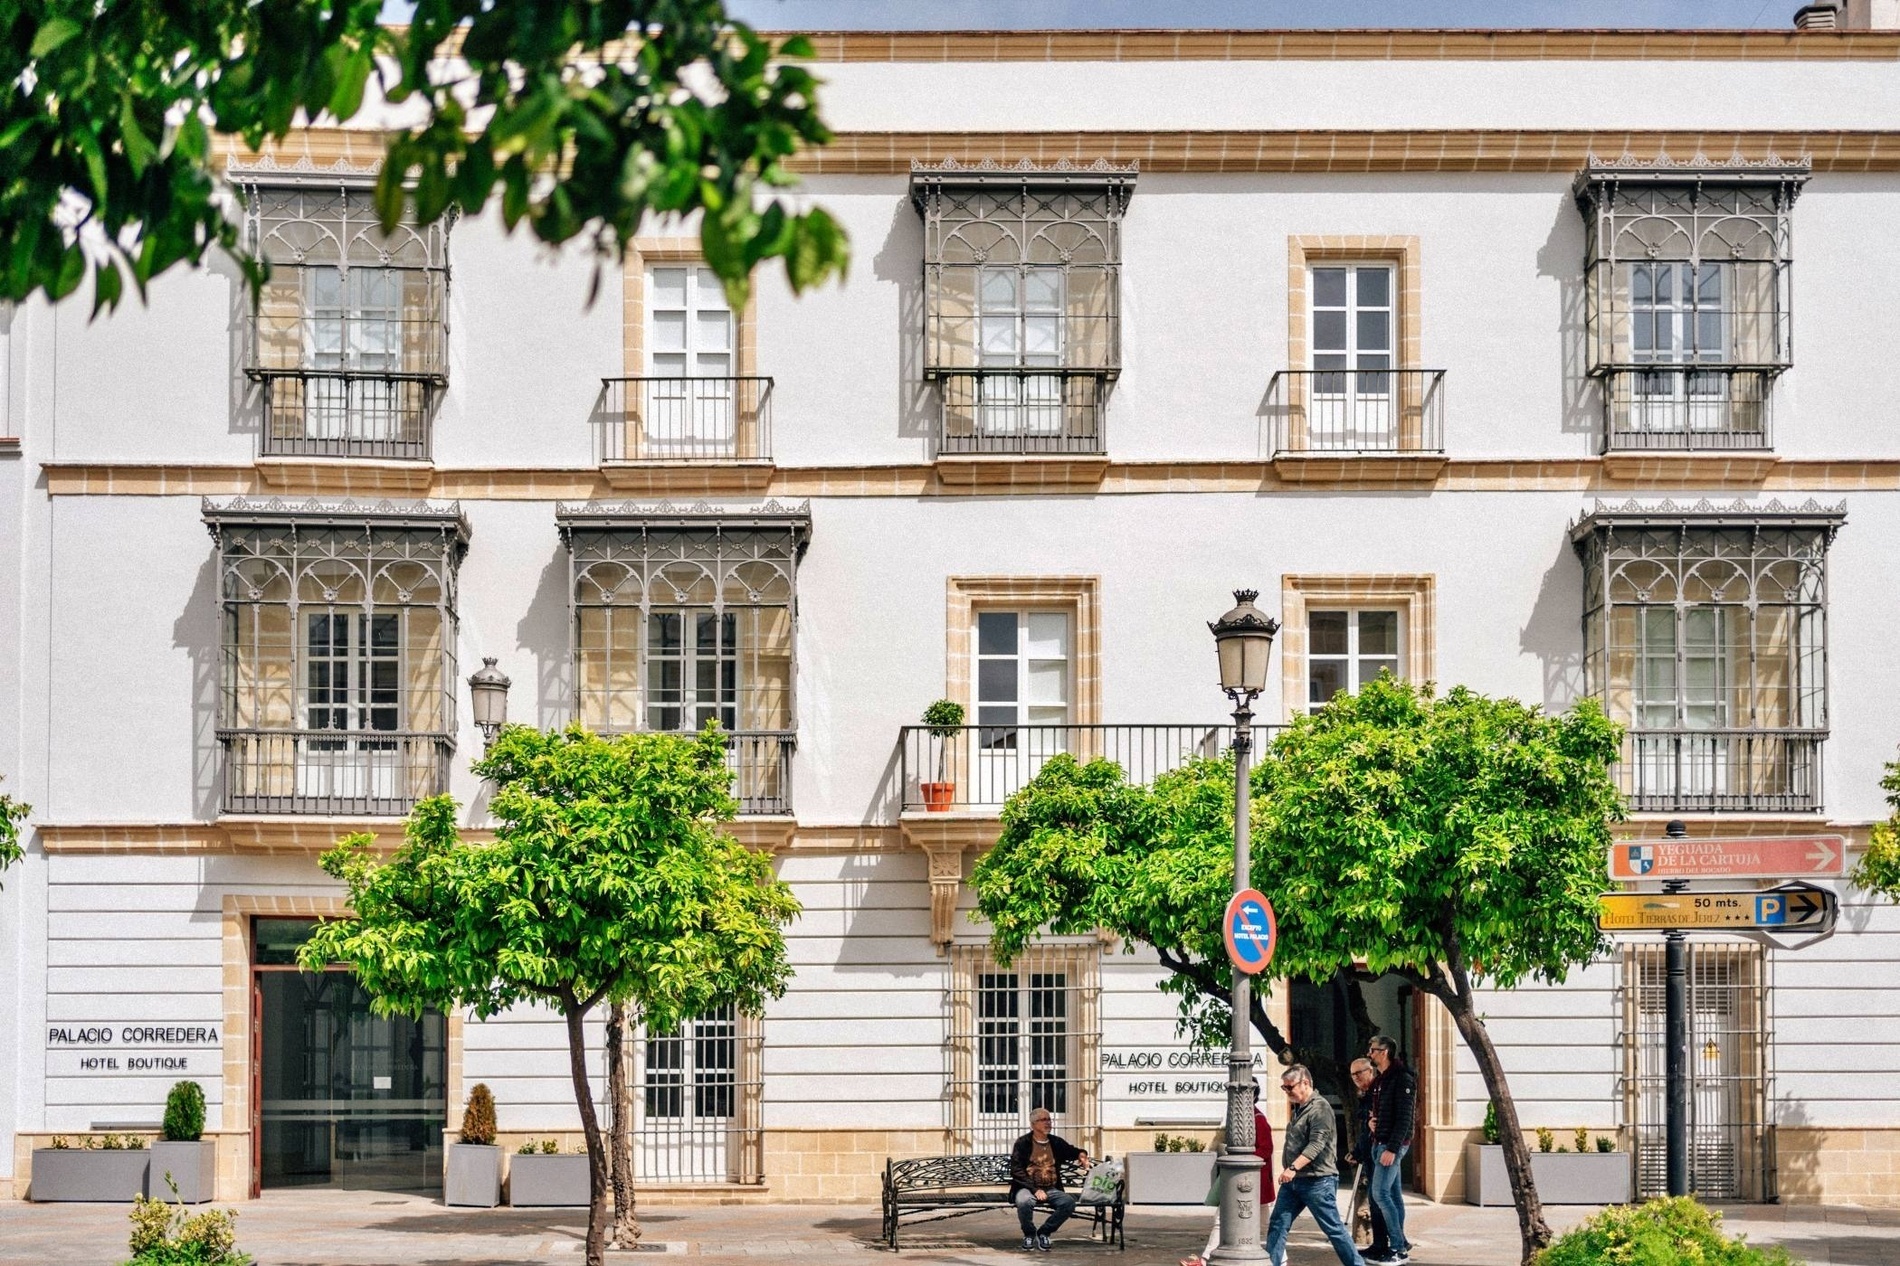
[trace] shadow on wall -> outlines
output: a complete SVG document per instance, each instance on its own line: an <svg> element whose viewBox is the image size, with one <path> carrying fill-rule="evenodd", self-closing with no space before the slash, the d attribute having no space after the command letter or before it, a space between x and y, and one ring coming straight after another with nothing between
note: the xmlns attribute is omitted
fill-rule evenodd
<svg viewBox="0 0 1900 1266"><path fill-rule="evenodd" d="M1815 1144L1817 1132L1805 1105L1785 1092L1771 1100L1770 1122L1772 1127L1766 1134L1763 1145L1772 1159L1773 1190L1780 1199L1808 1203L1818 1200L1823 1193ZM1877 1261L1872 1257L1833 1257L1835 1261Z"/></svg>
<svg viewBox="0 0 1900 1266"><path fill-rule="evenodd" d="M533 656L536 664L534 724L545 730L565 725L574 713L568 622L571 618L569 591L570 560L567 549L558 542L516 627L517 649Z"/></svg>
<svg viewBox="0 0 1900 1266"><path fill-rule="evenodd" d="M185 650L192 662L191 747L193 764L193 794L196 814L202 821L216 819L221 809L222 754L216 735L221 706L221 560L215 548L202 564L185 608L173 623L173 648Z"/></svg>
<svg viewBox="0 0 1900 1266"><path fill-rule="evenodd" d="M1561 348L1560 369L1560 431L1567 435L1580 435L1592 442L1601 429L1602 406L1600 384L1590 378L1586 323L1586 279L1584 271L1584 223L1567 190L1561 197L1549 236L1536 254L1538 275L1556 279L1559 287L1558 328Z"/></svg>
<svg viewBox="0 0 1900 1266"><path fill-rule="evenodd" d="M899 376L897 386L898 435L921 439L934 448L937 421L935 391L924 379L924 347L923 226L907 196L897 199L891 226L878 253L872 258L873 275L879 280L897 285L899 297Z"/></svg>
<svg viewBox="0 0 1900 1266"><path fill-rule="evenodd" d="M253 297L237 264L221 250L208 253L205 269L209 274L225 279L229 286L227 341L229 352L229 433L256 436L262 431L263 393L261 386L247 377L244 371L249 361L249 348L252 331Z"/></svg>
<svg viewBox="0 0 1900 1266"><path fill-rule="evenodd" d="M1565 534L1557 544L1557 556L1545 573L1528 619L1520 631L1520 650L1536 656L1542 665L1543 705L1553 713L1567 709L1584 696L1582 637L1582 600L1584 579L1581 565Z"/></svg>

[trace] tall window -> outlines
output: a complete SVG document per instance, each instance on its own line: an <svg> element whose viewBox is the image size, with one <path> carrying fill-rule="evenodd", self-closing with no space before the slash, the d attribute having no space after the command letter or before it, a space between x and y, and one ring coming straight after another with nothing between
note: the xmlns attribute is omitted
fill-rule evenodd
<svg viewBox="0 0 1900 1266"><path fill-rule="evenodd" d="M1606 450L1768 448L1770 387L1791 361L1790 290L1792 205L1809 172L1801 166L1657 168L1591 165L1578 178L1574 191L1586 222L1586 324L1590 372L1602 384L1606 410Z"/></svg>
<svg viewBox="0 0 1900 1266"><path fill-rule="evenodd" d="M1060 725L1068 722L1071 687L1070 614L1066 612L985 610L976 613L976 647L977 723L985 729L984 746L1016 747L1016 725Z"/></svg>
<svg viewBox="0 0 1900 1266"><path fill-rule="evenodd" d="M925 225L923 371L938 387L943 417L938 446L943 453L1094 453L1102 448L1101 411L1108 385L1119 371L1119 223L1133 184L1134 170L1107 166L990 172L949 164L913 167L912 196Z"/></svg>
<svg viewBox="0 0 1900 1266"><path fill-rule="evenodd" d="M246 188L251 243L273 269L256 302L246 371L259 385L263 415L261 451L267 455L427 458L430 420L447 373L448 220L425 229L405 225L383 234L367 188L253 185Z"/></svg>
<svg viewBox="0 0 1900 1266"><path fill-rule="evenodd" d="M1400 643L1401 614L1395 610L1310 610L1308 616L1307 662L1309 707L1318 708L1340 692L1353 693L1384 671L1403 676Z"/></svg>
<svg viewBox="0 0 1900 1266"><path fill-rule="evenodd" d="M794 741L793 624L796 563L809 531L809 512L769 503L756 512L731 515L713 510L670 512L668 507L580 505L557 507L557 518L571 555L577 714L590 728L608 732L638 730L696 731L715 721L728 732L742 813L785 813L790 807L790 759Z"/></svg>
<svg viewBox="0 0 1900 1266"><path fill-rule="evenodd" d="M1310 448L1391 448L1396 441L1398 419L1391 372L1395 359L1394 269L1388 264L1314 266L1310 274L1312 368L1314 372L1307 421Z"/></svg>
<svg viewBox="0 0 1900 1266"><path fill-rule="evenodd" d="M1728 511L1688 516L1673 508L1601 507L1574 530L1573 539L1586 564L1585 665L1588 688L1628 730L1618 771L1635 809L1655 811L1818 809L1821 805L1820 746L1826 735L1825 555L1844 516L1837 511L1737 504Z"/></svg>
<svg viewBox="0 0 1900 1266"><path fill-rule="evenodd" d="M633 402L642 432L636 438L641 455L652 458L734 455L742 406L735 377L735 320L722 281L705 265L669 264L649 266L646 281L647 307L646 349L648 381L642 385L644 397Z"/></svg>
<svg viewBox="0 0 1900 1266"><path fill-rule="evenodd" d="M759 1043L756 1023L726 1004L687 1021L671 1032L647 1032L635 1059L641 1081L634 1096L639 1117L635 1133L635 1175L640 1181L700 1183L755 1182L761 1177Z"/></svg>
<svg viewBox="0 0 1900 1266"><path fill-rule="evenodd" d="M225 753L225 810L232 812L401 814L420 797L445 789L454 731L455 576L468 538L459 510L419 506L366 513L359 507L257 505L241 498L207 507L206 518L221 548L224 623L223 686L219 734Z"/></svg>
<svg viewBox="0 0 1900 1266"><path fill-rule="evenodd" d="M953 1130L966 1151L1004 1151L1026 1129L1030 1111L1046 1107L1055 1117L1058 1130L1073 1141L1089 1142L1099 1131L1099 947L1053 945L1032 947L1007 966L998 963L980 946L955 946L953 984L949 1000Z"/></svg>

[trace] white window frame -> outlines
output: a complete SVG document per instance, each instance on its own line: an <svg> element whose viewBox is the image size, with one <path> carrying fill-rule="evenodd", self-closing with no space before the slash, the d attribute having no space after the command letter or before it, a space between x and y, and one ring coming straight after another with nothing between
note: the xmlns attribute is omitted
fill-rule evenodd
<svg viewBox="0 0 1900 1266"><path fill-rule="evenodd" d="M1391 260L1328 260L1308 264L1307 346L1313 375L1307 424L1310 435L1323 439L1322 447L1385 449L1397 445L1399 386L1394 376L1398 366L1398 268ZM1320 274L1343 272L1347 288L1343 307L1320 303ZM1381 273L1387 282L1384 304L1363 304L1360 300L1360 274L1370 271ZM1322 313L1342 313L1344 347L1321 347L1319 326ZM1361 346L1361 315L1384 314L1385 338L1382 347Z"/></svg>
<svg viewBox="0 0 1900 1266"><path fill-rule="evenodd" d="M1302 706L1309 712L1322 705L1313 698L1314 668L1317 663L1338 663L1344 667L1342 693L1356 693L1366 683L1377 678L1379 671L1389 667L1398 680L1407 680L1407 611L1405 607L1380 605L1350 606L1327 604L1308 606L1306 613L1306 689ZM1395 648L1392 654L1368 654L1361 648L1361 617L1367 614L1392 615L1395 625ZM1318 615L1347 615L1347 649L1345 653L1320 652L1315 649L1314 620ZM1368 671L1368 663L1375 665Z"/></svg>
<svg viewBox="0 0 1900 1266"><path fill-rule="evenodd" d="M1062 368L1066 351L1067 269L1057 265L984 265L978 270L976 335L978 362L989 369ZM1058 436L1063 430L1063 378L1058 374L1013 376L995 373L981 378L977 425L984 435ZM1053 281L1052 296L1045 302L1031 303L1031 279ZM1044 323L1048 324L1047 347L1033 352L1028 349L1032 333ZM1008 302L994 303L992 280L1008 279ZM992 342L992 331L1007 335Z"/></svg>
<svg viewBox="0 0 1900 1266"><path fill-rule="evenodd" d="M1736 282L1728 265L1677 260L1626 261L1624 281L1629 295L1631 356L1636 363L1667 368L1658 373L1636 373L1632 382L1631 429L1669 432L1726 430L1732 425L1731 376L1714 370L1699 374L1690 367L1700 364L1723 365L1731 360L1733 329L1729 304ZM1657 302L1657 279L1667 277L1670 293L1667 302ZM1705 283L1712 279L1717 290L1713 308L1704 306ZM1646 277L1648 300L1638 301L1638 277ZM1657 330L1665 331L1669 347L1658 346Z"/></svg>
<svg viewBox="0 0 1900 1266"><path fill-rule="evenodd" d="M673 451L698 455L735 446L738 319L717 275L706 264L681 261L648 263L645 277L646 373L652 380L645 406L643 451L659 457ZM662 303L662 275L679 274L683 304ZM680 324L679 347L661 347L662 318L677 316ZM715 346L704 340L706 318L723 316L723 330Z"/></svg>
<svg viewBox="0 0 1900 1266"><path fill-rule="evenodd" d="M656 607L647 611L643 642L642 671L646 712L645 726L649 731L695 732L715 718L728 733L737 729L744 657L738 644L740 623L736 608L688 607ZM680 625L680 644L676 651L663 651L656 635L660 620L677 617ZM668 699L655 676L668 665L679 667L678 698ZM676 725L661 725L664 710L679 713ZM710 689L701 685L700 676L708 668L715 678ZM701 639L709 626L713 640L709 645ZM729 669L730 683L721 679Z"/></svg>

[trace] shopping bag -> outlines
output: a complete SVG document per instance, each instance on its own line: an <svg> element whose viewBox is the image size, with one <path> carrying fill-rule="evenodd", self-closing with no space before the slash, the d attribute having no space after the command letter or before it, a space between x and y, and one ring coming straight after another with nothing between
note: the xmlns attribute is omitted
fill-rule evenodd
<svg viewBox="0 0 1900 1266"><path fill-rule="evenodd" d="M1119 1163L1105 1161L1092 1166L1077 1197L1078 1204L1097 1205L1114 1203L1120 1191L1123 1179L1123 1169Z"/></svg>

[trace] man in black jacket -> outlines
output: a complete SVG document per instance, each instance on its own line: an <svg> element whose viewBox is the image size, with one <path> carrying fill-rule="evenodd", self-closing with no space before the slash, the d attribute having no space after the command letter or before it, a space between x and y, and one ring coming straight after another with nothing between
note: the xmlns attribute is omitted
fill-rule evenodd
<svg viewBox="0 0 1900 1266"><path fill-rule="evenodd" d="M1090 1164L1087 1154L1053 1133L1051 1112L1042 1106L1031 1110L1030 1132L1018 1138L1012 1149L1010 1159L1011 1181L1009 1195L1017 1210L1025 1250L1050 1252L1050 1237L1074 1212L1078 1197L1062 1189L1062 1167L1074 1159ZM1038 1232L1033 1221L1036 1204L1046 1203L1051 1213Z"/></svg>
<svg viewBox="0 0 1900 1266"><path fill-rule="evenodd" d="M1383 1217L1389 1238L1389 1252L1382 1258L1368 1258L1369 1263L1400 1266L1409 1261L1410 1244L1405 1233L1405 1210L1399 1169L1411 1141L1416 1111L1417 1079L1400 1055L1395 1041L1381 1034L1370 1040L1368 1054L1379 1076L1373 1087L1373 1165L1368 1195Z"/></svg>

